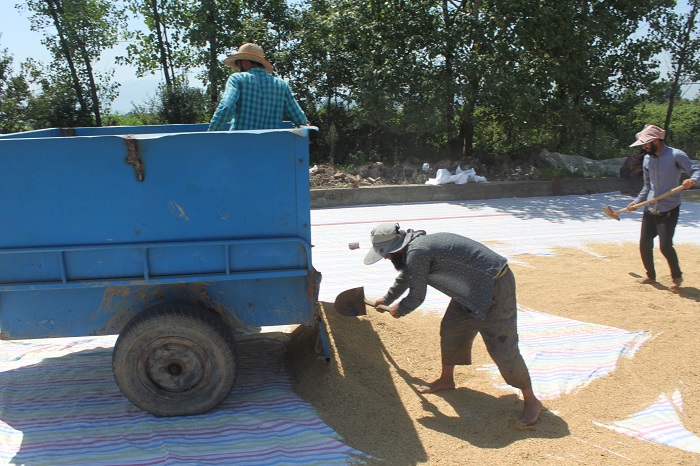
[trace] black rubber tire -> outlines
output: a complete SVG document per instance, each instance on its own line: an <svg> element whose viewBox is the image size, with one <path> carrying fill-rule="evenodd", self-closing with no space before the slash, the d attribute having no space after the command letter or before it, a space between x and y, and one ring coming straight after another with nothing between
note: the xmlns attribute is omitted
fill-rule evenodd
<svg viewBox="0 0 700 466"><path fill-rule="evenodd" d="M113 351L112 366L116 381L123 394L135 405L143 410L158 416L174 416L189 415L207 412L219 405L229 394L234 384L238 366L235 341L229 328L219 316L193 305L178 303L163 303L143 311L131 319L118 337Z"/></svg>

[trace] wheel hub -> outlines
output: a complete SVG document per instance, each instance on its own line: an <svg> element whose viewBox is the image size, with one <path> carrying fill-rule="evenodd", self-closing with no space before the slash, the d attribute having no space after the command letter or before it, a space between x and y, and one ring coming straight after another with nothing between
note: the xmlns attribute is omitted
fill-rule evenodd
<svg viewBox="0 0 700 466"><path fill-rule="evenodd" d="M206 379L209 372L206 353L199 345L190 340L170 337L159 339L151 343L143 352L141 360L144 369L143 373L146 379L147 385L152 385L156 390L168 392L174 394L188 392L194 389Z"/></svg>

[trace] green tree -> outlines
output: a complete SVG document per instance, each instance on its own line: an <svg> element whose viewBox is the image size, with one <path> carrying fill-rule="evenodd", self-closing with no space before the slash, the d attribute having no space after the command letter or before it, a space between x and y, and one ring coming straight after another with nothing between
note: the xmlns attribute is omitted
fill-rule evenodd
<svg viewBox="0 0 700 466"><path fill-rule="evenodd" d="M664 51L669 54L671 65L667 76L671 85L667 95L668 105L663 128L668 131L670 126L674 105L683 85L700 81L700 34L698 34L698 16L700 5L700 0L687 0L688 13L681 14L674 10L665 10L663 14L650 20L653 31L659 36Z"/></svg>
<svg viewBox="0 0 700 466"><path fill-rule="evenodd" d="M322 120L317 122L325 133L334 127L338 138L331 137L325 142L336 155L338 145L355 154L363 153L360 159L380 154L398 158L407 155L406 149L435 136L443 127L435 131L432 124L439 123L439 106L435 104L434 82L425 77L430 71L420 63L420 28L427 15L408 2L355 2L348 0L315 0L307 2L299 17L299 33L295 37L294 43L296 59L292 81L297 83L297 94L304 96L310 111L318 110Z"/></svg>
<svg viewBox="0 0 700 466"><path fill-rule="evenodd" d="M429 142L447 149L451 157L468 156L477 151L512 150L536 142L559 150L583 149L591 154L594 136L614 138L608 127L615 122L621 94L633 95L659 78L651 57L657 50L650 41L633 36L640 23L649 15L668 4L663 0L623 1L531 0L413 0L356 2L348 0L308 0L300 16L300 33L296 37L298 79L310 90L315 107L324 106L327 119L343 107L352 112L356 127L365 126L365 151L384 150L380 145L397 137L403 147ZM649 63L640 70L639 63ZM324 122L329 129L333 121Z"/></svg>
<svg viewBox="0 0 700 466"><path fill-rule="evenodd" d="M208 112L212 113L218 104L223 84L228 74L219 57L230 53L242 44L241 23L242 7L241 0L171 0L169 4L170 13L175 27L184 32L181 39L191 50L193 54L193 65L203 70L198 75L205 87L208 100Z"/></svg>
<svg viewBox="0 0 700 466"><path fill-rule="evenodd" d="M26 123L24 114L28 100L31 95L27 81L23 74L14 74L12 66L13 58L9 53L7 49L0 49L0 133L8 133L19 132L28 129ZM0 33L0 40L2 36Z"/></svg>
<svg viewBox="0 0 700 466"><path fill-rule="evenodd" d="M130 36L134 41L127 46L127 56L118 58L120 63L136 66L137 76L141 77L147 74L154 74L156 70L160 70L164 79L166 87L170 89L176 82L176 77L187 72L191 65L192 59L190 50L184 46L181 39L183 31L175 26L174 11L171 0L127 0L130 11L139 18L143 19L147 31L131 31Z"/></svg>
<svg viewBox="0 0 700 466"><path fill-rule="evenodd" d="M347 109L353 103L349 88L357 69L352 38L356 37L354 16L329 0L310 0L306 5L298 6L290 15L296 22L297 33L284 52L281 65L290 81L295 94L306 111L307 116L312 123L319 126L324 137L322 141L334 164L339 161L335 156L342 137L340 133L346 134L351 130L347 126Z"/></svg>
<svg viewBox="0 0 700 466"><path fill-rule="evenodd" d="M466 7L462 16L455 19L464 29L453 27L452 33L465 34L469 40L454 59L453 76L459 100L463 100L463 109L458 121L466 153L470 148L469 134L480 117L497 123L514 146L518 144L517 134L529 139L539 137L530 130L534 127L554 149L595 155L596 149L593 143L610 124L609 115L614 115L618 97L623 91L643 89L658 76L650 59L657 49L645 38L635 38L634 34L642 21L664 3L654 0L632 2L596 0L582 2L577 0L503 0L498 2L476 1L471 3L468 17ZM652 66L639 67L646 62Z"/></svg>
<svg viewBox="0 0 700 466"><path fill-rule="evenodd" d="M55 127L67 127L90 126L94 125L94 121L90 114L83 111L69 77L60 70L40 63L30 59L23 64L23 70L31 87L36 89L28 99L24 117L31 129L37 129Z"/></svg>
<svg viewBox="0 0 700 466"><path fill-rule="evenodd" d="M122 9L113 2L106 0L26 0L26 4L18 4L17 9L31 11L30 19L32 30L42 32L44 36L43 42L54 56L52 68L57 70L61 76L61 82L69 82L75 98L83 115L91 114L95 125L101 126L101 98L109 102L115 97L118 84L111 81L111 73L101 74L95 71L94 65L104 50L113 47L117 42L120 33L125 27L125 19Z"/></svg>
<svg viewBox="0 0 700 466"><path fill-rule="evenodd" d="M207 112L206 97L201 89L189 86L186 80L182 78L176 78L174 83L169 86L161 86L159 90L159 98L158 115L161 122L169 124L182 124L199 123L208 121L209 116Z"/></svg>

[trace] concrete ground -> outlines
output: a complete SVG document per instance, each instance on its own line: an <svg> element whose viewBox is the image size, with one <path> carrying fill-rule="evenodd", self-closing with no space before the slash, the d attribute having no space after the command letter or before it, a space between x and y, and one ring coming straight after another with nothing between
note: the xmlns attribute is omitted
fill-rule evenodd
<svg viewBox="0 0 700 466"><path fill-rule="evenodd" d="M554 247L565 246L584 248L592 242L638 242L642 211L620 214L620 222L603 214L603 208L610 205L613 210L622 209L631 201L631 197L618 192L557 196L517 197L489 199L363 205L357 206L313 209L311 213L314 267L323 274L320 293L320 301L333 302L338 293L349 288L364 286L367 297L381 298L393 281L397 273L389 261L381 261L371 266L363 265L363 259L370 245L369 238L370 232L375 225L382 222L398 222L402 228L423 229L429 233L443 231L458 233L484 243L511 261L519 261L517 256L525 254L552 255ZM700 202L684 202L675 236L676 243L700 244ZM444 295L430 288L423 310L444 310L448 300ZM695 190L683 192L684 199L690 201L700 193ZM349 249L349 243L359 243L359 249Z"/></svg>

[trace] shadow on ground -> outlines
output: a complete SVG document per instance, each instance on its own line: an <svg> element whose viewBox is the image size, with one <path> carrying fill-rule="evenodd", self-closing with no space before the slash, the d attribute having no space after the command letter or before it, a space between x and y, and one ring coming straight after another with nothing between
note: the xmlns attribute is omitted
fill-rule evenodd
<svg viewBox="0 0 700 466"><path fill-rule="evenodd" d="M536 197L524 199L500 199L457 201L450 202L450 204L457 205L471 211L480 211L485 208L492 208L498 213L507 214L520 219L541 219L555 224L567 221L575 221L608 220L614 222L615 220L608 217L603 210L608 205L614 211L625 208L634 198L618 193L606 193L593 195L578 195L543 197ZM698 201L700 194L692 190L682 193L683 204L682 210L694 212L688 215L695 217L700 208ZM619 215L621 219L626 218L642 219L640 214L626 212ZM690 223L688 226L700 227Z"/></svg>
<svg viewBox="0 0 700 466"><path fill-rule="evenodd" d="M428 395L419 394L414 388L427 382L414 377L391 357L401 348L387 348L370 321L364 318L341 317L330 303L322 303L324 317L329 329L332 351L331 362L326 362L313 351L309 335L296 335L288 355L288 364L295 379L297 392L305 399L313 404L322 419L341 436L344 443L373 457L369 464L413 465L424 462L433 463L437 459L428 455L436 449L436 445L424 445L425 437L433 437L425 429L440 432L479 448L503 448L518 441L531 438L559 438L569 435L567 422L545 410L541 424L531 428L517 426L515 420L523 405L515 394L506 394L498 397L465 388ZM453 407L456 416L445 415L436 405L439 397Z"/></svg>

